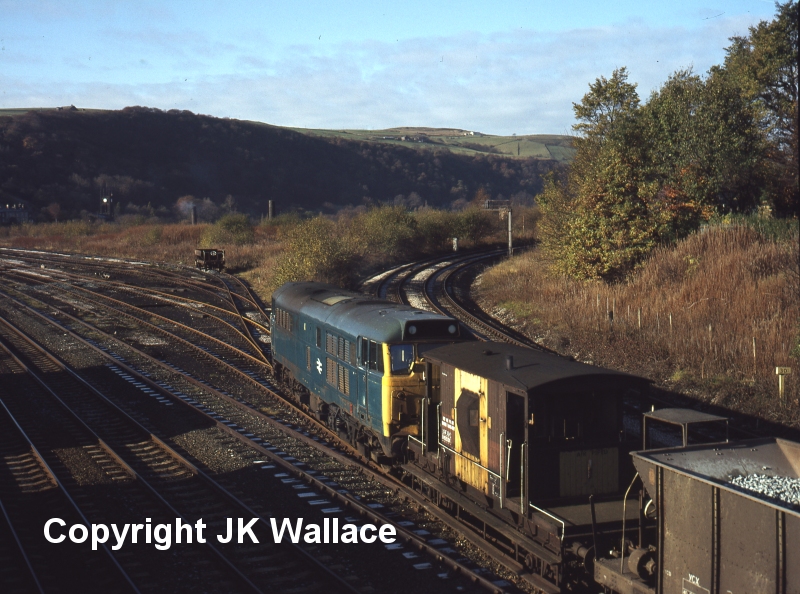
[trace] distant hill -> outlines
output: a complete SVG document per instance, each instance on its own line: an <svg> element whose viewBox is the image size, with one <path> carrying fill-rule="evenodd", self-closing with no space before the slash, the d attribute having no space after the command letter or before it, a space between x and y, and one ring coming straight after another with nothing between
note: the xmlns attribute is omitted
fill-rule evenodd
<svg viewBox="0 0 800 594"><path fill-rule="evenodd" d="M568 137L551 136L497 137L468 131L413 128L372 131L293 130L256 122L216 118L184 111L131 107L116 111L69 108L0 110L0 203L26 201L35 219L49 220L43 209L57 202L61 218L80 216L81 211L96 212L103 189L112 193L122 211L134 212L146 204L166 215L180 196L191 195L221 204L230 195L238 210L257 215L266 212L266 200L273 199L279 212L292 209L331 212L346 206L397 200L446 207L457 201L468 201L482 186L491 195L531 197L541 190L541 176L571 157Z"/></svg>
<svg viewBox="0 0 800 594"><path fill-rule="evenodd" d="M571 138L567 136L548 135L502 136L484 134L480 132L457 129L450 129L402 127L383 130L345 130L293 129L298 132L325 138L338 138L366 142L374 142L394 146L411 147L417 149L446 149L453 153L473 156L478 155L495 154L522 159L531 158L566 162L572 159L574 151L571 146Z"/></svg>

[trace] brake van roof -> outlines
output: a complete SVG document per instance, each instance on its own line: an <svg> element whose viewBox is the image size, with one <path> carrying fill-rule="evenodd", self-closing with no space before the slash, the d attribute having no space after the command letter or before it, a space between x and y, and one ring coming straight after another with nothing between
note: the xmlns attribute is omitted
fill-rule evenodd
<svg viewBox="0 0 800 594"><path fill-rule="evenodd" d="M539 350L498 342L468 342L449 345L426 351L425 359L440 364L445 363L472 374L498 382L517 391L525 392L559 382L570 382L587 386L599 383L606 385L611 382L619 383L620 387L645 388L649 380L640 377L579 362L569 358ZM511 369L507 368L507 359L510 355L512 359Z"/></svg>

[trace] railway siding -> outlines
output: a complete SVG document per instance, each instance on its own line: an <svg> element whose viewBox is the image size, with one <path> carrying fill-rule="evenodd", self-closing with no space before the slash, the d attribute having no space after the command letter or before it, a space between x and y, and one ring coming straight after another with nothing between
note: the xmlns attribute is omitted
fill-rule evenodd
<svg viewBox="0 0 800 594"><path fill-rule="evenodd" d="M145 372L156 378L155 382L156 386L147 386L156 389L165 390L163 384L180 392L187 398L182 400L173 390L166 390L168 394L161 392L165 396L171 395L179 400L174 401L175 405L179 402L186 402L186 400L192 400L195 402L188 402L186 406L191 406L204 414L206 419L213 413L220 417L227 418L217 413L214 409L210 408L212 404L219 408L219 402L214 403L207 400L207 393L206 397L207 405L200 402L198 394L204 391L208 392L211 389L208 384L208 380L201 380L200 377L209 377L208 373L197 375L197 379L188 378L179 373L176 374L173 363L173 368L165 364L161 364L160 376L156 377L153 373ZM136 355L132 353L130 347L123 346L120 342L113 346L107 341L112 340L108 337L103 337L96 330L90 340L94 340L96 344L104 349L109 353L114 352L115 357L111 357L117 362L118 372L123 372L131 375L131 371L124 369L119 363L119 358L126 360L131 359L128 363L132 362ZM327 480L331 478L326 476L326 480L320 482L321 486L329 485L330 492L328 493L332 501L337 501L337 497L341 498L342 504L347 505L344 501L349 501L354 510L357 499L348 498L346 493L340 493L340 491L348 491L342 488L348 479L354 474L346 469L333 469L333 471L327 470L324 472L335 475L338 474L341 478L341 482L337 484L335 481ZM456 562L444 563L449 554L440 552L435 554L444 564L443 568L445 572L442 576L455 578L459 572L463 573L468 584L474 583L476 574L472 573L468 568ZM228 421L237 427L236 431L226 424L222 423L229 432L229 436L235 439L234 445L238 444L242 444L248 440L253 441L245 435L251 431L245 427L241 425L248 421L245 415L242 419L242 424L236 423L233 421ZM260 461L251 457L248 458L249 464L247 471L240 474L241 477L248 473L256 475L264 475L264 470L256 464ZM265 460L269 460L271 464L264 464L261 466L269 466L273 465L278 467L280 463L276 460L285 460L286 456L281 456L270 458L269 454L271 451L264 447L264 451L260 452L260 459ZM71 307L79 306L84 307L84 311L91 309L95 310L92 314L97 319L101 319L96 316L102 308L95 306L86 307L85 301L79 300L73 296L68 298L72 300ZM406 534L408 545L417 549L425 547L419 534ZM249 479L238 483L243 494L253 490L253 482ZM295 466L295 464L303 465L308 463L301 462L299 457L291 456L287 457L296 459L285 463L292 465L289 470L294 469L294 472L298 472L299 466ZM65 352L72 352L74 349L74 345L65 344L64 338L59 338L57 342L65 349ZM326 464L329 464L327 455L323 454L315 463L318 464L320 468L324 468ZM151 361L144 363L137 361L135 366L141 367L144 372L144 367L148 367L152 372L154 363ZM260 385L258 381L252 379L252 376L245 373L245 377L248 377L244 381L248 384L252 393L253 383ZM497 589L503 587L500 580L494 579L494 585L492 581L488 582L488 586L492 589ZM56 319L64 315L54 309L47 314L51 318ZM377 489L373 487L373 494L377 496L386 491L386 487L378 487ZM278 451L288 450L284 454L296 451L286 446L279 446L282 448ZM108 366L111 365L107 360L103 366L114 375L114 371ZM296 427L296 431L304 431L309 434L309 439L313 442L313 438L307 430ZM169 373L164 367L170 369L171 374L167 380L163 379L165 373ZM386 521L387 518L376 512L375 517ZM37 298L44 297L40 288L36 293ZM48 308L54 308L56 305L55 301L50 301ZM142 406L141 397L135 406L140 409ZM194 396L189 395L186 390L194 389ZM177 386L188 384L192 387L186 388L181 388ZM93 334L89 329L84 330L84 334ZM240 415L249 412L240 408ZM113 351L125 351L126 348L129 350L122 354ZM101 366L95 365L93 367L99 371ZM314 484L314 488L322 488L319 484ZM398 512L387 512L388 515L396 514ZM302 476L308 477L313 476L311 473ZM274 439L277 441L281 437L277 435ZM74 326L74 322L71 322L73 329L78 330ZM215 445L213 449L219 449L219 445ZM431 552L439 550L431 547ZM266 404L260 404L259 407L266 407ZM312 472L320 472L312 469L308 469ZM277 446L270 445L270 449ZM101 313L101 318L106 316ZM256 436L252 432L251 437ZM457 582L449 582L454 585ZM250 403L250 406L255 406L254 404ZM289 422L290 426L294 422ZM391 494L391 489L387 494ZM253 423L252 419L248 422ZM58 307L64 307L63 304ZM286 485L293 487L295 485ZM191 444L187 444L190 448ZM42 307L40 304L38 307ZM141 393L139 396L143 396ZM161 406L163 409L163 403ZM409 558L413 558L411 555Z"/></svg>

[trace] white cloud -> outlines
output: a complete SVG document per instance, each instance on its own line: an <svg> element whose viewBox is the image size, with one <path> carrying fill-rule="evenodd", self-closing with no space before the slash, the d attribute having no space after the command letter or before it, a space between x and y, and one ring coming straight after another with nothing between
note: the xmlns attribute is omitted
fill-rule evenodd
<svg viewBox="0 0 800 594"><path fill-rule="evenodd" d="M699 73L722 61L729 36L746 33L750 20L723 17L706 21L700 29L656 28L639 22L545 34L527 30L491 34L465 33L453 36L410 39L395 43L373 42L346 42L322 52L312 45L296 45L278 53L274 46L265 51L254 44L208 43L199 38L187 45L185 34L155 38L159 53L174 51L175 67L142 68L140 60L155 64L153 55L131 56L127 68L138 70L134 81L151 71L161 79L144 84L109 84L100 80L78 83L61 80L32 80L17 74L0 76L0 106L69 105L115 109L135 104L262 121L277 125L323 128L381 128L404 125L464 128L499 134L568 133L573 122L572 103L579 101L596 77L609 76L615 67L626 66L643 100L676 70L692 66ZM205 67L215 52L229 68ZM105 80L124 80L124 73L119 72ZM191 46L192 53L176 46ZM147 34L135 44L149 40Z"/></svg>

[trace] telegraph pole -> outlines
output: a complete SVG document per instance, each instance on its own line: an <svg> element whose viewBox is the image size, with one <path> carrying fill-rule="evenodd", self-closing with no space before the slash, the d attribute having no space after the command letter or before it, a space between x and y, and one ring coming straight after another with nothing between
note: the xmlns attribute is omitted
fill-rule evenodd
<svg viewBox="0 0 800 594"><path fill-rule="evenodd" d="M508 255L510 258L513 254L512 231L512 206L510 200L486 200L484 204L484 210L494 211L502 213L505 211L507 212L508 228Z"/></svg>

